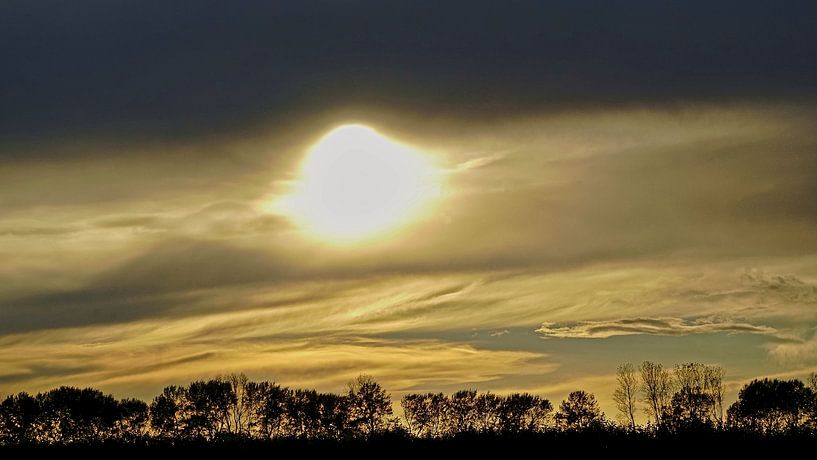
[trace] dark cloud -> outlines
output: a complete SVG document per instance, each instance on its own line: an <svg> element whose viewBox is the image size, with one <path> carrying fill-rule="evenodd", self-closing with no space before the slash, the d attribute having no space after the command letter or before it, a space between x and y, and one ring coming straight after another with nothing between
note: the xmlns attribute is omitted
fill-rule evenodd
<svg viewBox="0 0 817 460"><path fill-rule="evenodd" d="M142 365L135 365L127 369L128 375L135 375L167 369L172 369L184 364L193 363L212 359L218 356L218 352L201 352L199 353L193 354L173 359L163 360L154 363Z"/></svg>
<svg viewBox="0 0 817 460"><path fill-rule="evenodd" d="M0 311L0 333L16 332L30 330L122 322L166 315L172 310L184 307L191 309L197 306L206 312L213 289L263 282L270 283L286 277L287 265L262 252L245 250L216 242L172 241L164 243L129 261L87 282L85 286L71 290L37 294L16 299L6 299Z"/></svg>
<svg viewBox="0 0 817 460"><path fill-rule="evenodd" d="M773 2L711 1L660 2L639 0L624 3L604 1L404 2L306 0L283 2L6 1L0 7L0 108L0 136L6 144L76 135L147 139L202 135L216 129L246 129L248 121L271 120L288 123L302 115L342 106L383 106L477 117L565 107L594 107L612 104L646 104L708 99L814 97L817 68L817 28L812 26L817 7L812 1ZM7 158L23 155L24 149L6 148L0 154Z"/></svg>
<svg viewBox="0 0 817 460"><path fill-rule="evenodd" d="M56 363L36 363L24 363L25 371L0 374L0 385L5 384L13 384L26 381L35 378L63 377L83 374L99 370L99 367L95 365L67 365Z"/></svg>

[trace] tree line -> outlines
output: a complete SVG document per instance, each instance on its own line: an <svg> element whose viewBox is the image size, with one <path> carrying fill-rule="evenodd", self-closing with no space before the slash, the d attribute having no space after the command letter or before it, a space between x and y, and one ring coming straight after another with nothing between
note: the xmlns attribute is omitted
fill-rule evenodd
<svg viewBox="0 0 817 460"><path fill-rule="evenodd" d="M695 363L679 364L670 369L656 363L647 361L636 367L629 363L620 365L617 370L617 385L612 397L618 410L619 421L632 430L637 429L635 415L641 408L648 418L647 428L669 431L688 430L713 430L717 429L742 430L770 434L802 430L817 431L817 373L812 372L806 382L795 379L786 380L774 379L756 379L743 386L736 401L724 412L724 371L722 367Z"/></svg>
<svg viewBox="0 0 817 460"><path fill-rule="evenodd" d="M65 386L34 395L23 392L6 397L0 404L0 445L171 445L187 442L209 442L226 440L272 440L287 439L332 440L366 439L386 434L414 439L446 439L464 435L509 436L549 433L580 433L595 429L652 436L686 432L738 432L766 435L796 432L817 436L817 375L812 373L808 381L769 379L753 380L740 390L737 401L724 411L723 368L697 363L685 363L670 368L648 361L640 365L624 364L617 368L617 384L613 396L618 412L617 421L607 420L594 395L577 389L555 408L548 399L528 393L498 394L465 390L452 393L415 393L405 395L400 402L402 417L394 416L390 395L371 376L361 376L350 382L345 393L340 394L288 388L269 381L253 382L242 374L192 382L186 386L168 386L149 403L136 399L119 400L96 389ZM639 426L636 415L641 410L649 417L647 423Z"/></svg>

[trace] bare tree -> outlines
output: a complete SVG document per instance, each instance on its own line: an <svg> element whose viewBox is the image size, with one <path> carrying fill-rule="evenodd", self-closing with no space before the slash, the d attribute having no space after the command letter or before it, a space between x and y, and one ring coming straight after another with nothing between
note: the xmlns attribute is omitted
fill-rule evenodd
<svg viewBox="0 0 817 460"><path fill-rule="evenodd" d="M617 387L613 395L614 401L622 417L630 428L634 430L636 426L635 415L637 408L637 395L639 387L638 379L635 367L630 363L621 364L617 369Z"/></svg>
<svg viewBox="0 0 817 460"><path fill-rule="evenodd" d="M675 365L673 371L677 390L687 390L695 392L702 392L705 385L706 366L699 363L690 362L690 363L679 364Z"/></svg>
<svg viewBox="0 0 817 460"><path fill-rule="evenodd" d="M246 391L248 383L248 378L244 373L238 374L232 373L222 379L230 384L235 395L235 402L227 414L227 418L226 423L229 431L234 433L243 434L248 430L249 402Z"/></svg>
<svg viewBox="0 0 817 460"><path fill-rule="evenodd" d="M664 420L664 416L669 409L672 395L672 381L670 373L662 365L648 361L644 361L639 369L641 376L642 384L641 388L643 398L646 404L645 411L653 420L657 426L662 426Z"/></svg>
<svg viewBox="0 0 817 460"><path fill-rule="evenodd" d="M718 425L722 425L724 412L723 405L724 394L723 379L726 371L720 366L707 366L705 369L705 390L713 399L712 416Z"/></svg>

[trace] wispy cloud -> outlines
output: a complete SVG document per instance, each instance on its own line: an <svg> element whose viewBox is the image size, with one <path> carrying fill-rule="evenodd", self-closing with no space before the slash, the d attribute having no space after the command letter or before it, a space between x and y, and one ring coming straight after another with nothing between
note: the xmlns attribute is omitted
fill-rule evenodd
<svg viewBox="0 0 817 460"><path fill-rule="evenodd" d="M479 348L467 343L435 340L391 340L368 337L334 335L321 337L297 336L270 337L251 340L229 340L225 334L213 332L209 337L185 342L185 327L166 327L155 329L134 325L107 329L118 334L118 340L89 344L77 343L67 335L63 338L42 336L39 344L21 343L4 345L4 356L0 358L0 390L13 391L26 390L35 391L59 384L94 385L118 391L136 392L146 397L163 385L230 372L244 372L254 378L272 379L290 385L338 391L352 378L361 373L373 374L391 391L399 392L415 389L493 381L516 373L541 374L553 372L557 366L545 354L528 351L491 350ZM175 347L165 347L171 341L176 341ZM95 332L74 331L81 335Z"/></svg>
<svg viewBox="0 0 817 460"><path fill-rule="evenodd" d="M659 335L681 335L717 332L775 334L776 330L770 327L713 318L698 318L694 319L672 318L629 318L616 320L598 321L584 321L573 323L544 323L536 331L545 337L562 338L608 338L613 336L642 334Z"/></svg>
<svg viewBox="0 0 817 460"><path fill-rule="evenodd" d="M811 326L803 335L803 337L798 337L777 343L772 343L768 345L769 353L773 358L787 366L817 366L817 327Z"/></svg>

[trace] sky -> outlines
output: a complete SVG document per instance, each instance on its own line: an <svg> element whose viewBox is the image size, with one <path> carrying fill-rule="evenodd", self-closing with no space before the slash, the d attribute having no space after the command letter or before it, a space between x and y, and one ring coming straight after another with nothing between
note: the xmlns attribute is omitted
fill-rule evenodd
<svg viewBox="0 0 817 460"><path fill-rule="evenodd" d="M800 378L817 368L817 18L817 4L810 1L433 1L282 1L278 2L12 1L0 3L0 394L35 392L65 384L97 387L120 397L151 398L165 386L236 371L293 386L338 392L357 374L372 374L396 399L408 392L475 390L534 392L557 402L574 389L593 391L610 417L616 365L651 360L668 365L692 361L724 366L731 400L744 382L759 376ZM387 229L338 239L336 224L313 232L315 201L304 200L326 176L353 169L361 180L338 182L332 203L364 202L398 215ZM366 133L374 154L306 167L329 144L326 156L350 147L330 143L338 129ZM377 192L406 183L408 164L421 169L422 197L406 184L413 208ZM379 164L391 148L403 163ZM341 206L327 219L350 218Z"/></svg>

